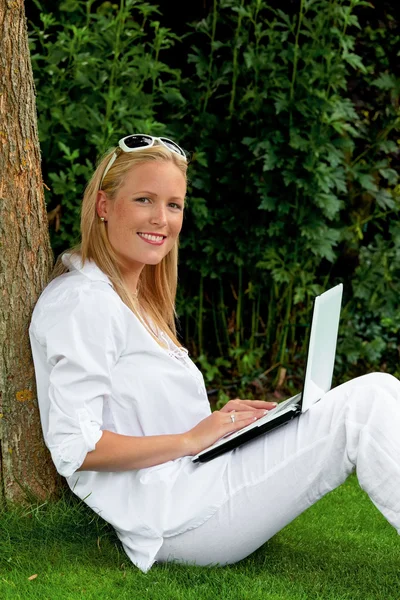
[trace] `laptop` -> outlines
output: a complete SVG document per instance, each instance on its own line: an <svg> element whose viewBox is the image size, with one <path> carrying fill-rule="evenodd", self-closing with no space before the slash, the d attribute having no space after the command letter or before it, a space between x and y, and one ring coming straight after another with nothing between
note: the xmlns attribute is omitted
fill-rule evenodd
<svg viewBox="0 0 400 600"><path fill-rule="evenodd" d="M260 435L268 432L287 423L292 419L305 412L323 396L331 387L335 358L343 289L342 283L314 298L312 319L309 338L307 358L302 392L280 403L257 421L241 429L222 438L192 458L192 462L206 462L251 440Z"/></svg>

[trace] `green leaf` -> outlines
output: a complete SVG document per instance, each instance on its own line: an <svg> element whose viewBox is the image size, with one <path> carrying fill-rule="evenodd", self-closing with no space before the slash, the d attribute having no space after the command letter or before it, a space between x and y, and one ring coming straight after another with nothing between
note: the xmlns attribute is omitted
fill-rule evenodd
<svg viewBox="0 0 400 600"><path fill-rule="evenodd" d="M271 211L275 210L278 200L277 198L266 195L262 198L262 200L258 206L259 209L262 210Z"/></svg>
<svg viewBox="0 0 400 600"><path fill-rule="evenodd" d="M372 80L372 84L380 89L385 90L390 90L395 89L398 84L396 78L388 73L382 73L378 78L373 81Z"/></svg>
<svg viewBox="0 0 400 600"><path fill-rule="evenodd" d="M368 173L360 173L362 174L357 174L356 178L359 182L362 187L367 191L371 192L375 192L379 189L378 188L372 175Z"/></svg>
<svg viewBox="0 0 400 600"><path fill-rule="evenodd" d="M279 93L275 94L275 100L274 104L276 113L277 115L288 110L289 104L289 99L287 95L288 94L283 93Z"/></svg>
<svg viewBox="0 0 400 600"><path fill-rule="evenodd" d="M340 211L343 206L343 201L338 198L338 197L331 193L320 193L315 196L315 202L318 207L320 207L323 213L327 218L331 220L338 216Z"/></svg>
<svg viewBox="0 0 400 600"><path fill-rule="evenodd" d="M379 173L387 180L390 185L396 185L399 177L397 172L393 169L389 168L383 168L379 170Z"/></svg>
<svg viewBox="0 0 400 600"><path fill-rule="evenodd" d="M351 66L356 69L360 69L362 73L366 73L367 71L366 67L364 65L360 56L356 54L352 53L344 52L343 55L343 59Z"/></svg>
<svg viewBox="0 0 400 600"><path fill-rule="evenodd" d="M188 210L193 214L196 226L200 231L204 228L208 221L209 210L205 199L200 197L190 197L188 204Z"/></svg>
<svg viewBox="0 0 400 600"><path fill-rule="evenodd" d="M193 153L192 162L196 162L200 164L200 165L204 167L208 167L208 161L207 154L204 152L200 151Z"/></svg>
<svg viewBox="0 0 400 600"><path fill-rule="evenodd" d="M378 147L380 151L387 153L393 153L398 151L398 147L394 141L390 140L384 140L379 143Z"/></svg>
<svg viewBox="0 0 400 600"><path fill-rule="evenodd" d="M61 141L58 142L58 147L62 150L65 156L70 156L70 148L65 144Z"/></svg>
<svg viewBox="0 0 400 600"><path fill-rule="evenodd" d="M380 208L387 209L391 209L395 208L396 204L396 203L392 195L389 191L382 189L381 189L375 194L375 198L377 203Z"/></svg>

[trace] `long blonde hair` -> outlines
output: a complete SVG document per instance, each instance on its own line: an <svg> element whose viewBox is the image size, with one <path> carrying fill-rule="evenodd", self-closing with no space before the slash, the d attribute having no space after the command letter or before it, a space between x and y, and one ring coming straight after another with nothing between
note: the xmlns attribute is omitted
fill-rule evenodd
<svg viewBox="0 0 400 600"><path fill-rule="evenodd" d="M187 162L161 145L155 145L150 148L146 148L130 153L121 152L102 182L103 174L115 150L110 151L103 156L86 188L83 199L81 213L81 242L67 252L79 256L82 264L91 259L108 277L121 299L147 327L151 335L161 346L165 346L153 333L147 319L138 310L135 298L129 291L122 278L119 259L109 241L105 225L100 220L96 211L96 200L100 185L109 198L113 200L127 173L134 165L149 161L170 161L178 167L186 179ZM170 252L157 265L145 265L140 275L138 283L137 300L145 315L178 346L181 346L176 336L176 322L177 316L175 306L179 239L178 237ZM52 274L52 279L68 271L59 256Z"/></svg>

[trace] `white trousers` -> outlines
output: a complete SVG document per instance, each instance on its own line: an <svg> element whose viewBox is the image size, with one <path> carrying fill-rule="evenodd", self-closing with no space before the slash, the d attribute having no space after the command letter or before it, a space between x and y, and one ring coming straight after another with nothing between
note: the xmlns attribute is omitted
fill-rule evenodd
<svg viewBox="0 0 400 600"><path fill-rule="evenodd" d="M229 498L211 518L197 528L172 537L166 538L156 558L157 562L177 562L204 565L234 563L249 555L324 495L344 482L350 473L356 471L360 486L390 523L400 532L400 382L389 374L373 373L352 380L332 390L308 411L288 424L254 440L233 452L225 479Z"/></svg>

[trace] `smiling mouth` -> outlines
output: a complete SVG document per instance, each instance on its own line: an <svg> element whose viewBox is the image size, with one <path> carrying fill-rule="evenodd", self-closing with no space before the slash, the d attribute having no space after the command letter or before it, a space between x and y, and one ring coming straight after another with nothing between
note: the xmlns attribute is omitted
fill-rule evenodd
<svg viewBox="0 0 400 600"><path fill-rule="evenodd" d="M146 234L139 232L138 231L138 236L147 242L156 245L161 245L164 241L166 238L166 236L160 235L156 235Z"/></svg>

